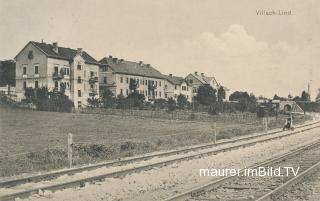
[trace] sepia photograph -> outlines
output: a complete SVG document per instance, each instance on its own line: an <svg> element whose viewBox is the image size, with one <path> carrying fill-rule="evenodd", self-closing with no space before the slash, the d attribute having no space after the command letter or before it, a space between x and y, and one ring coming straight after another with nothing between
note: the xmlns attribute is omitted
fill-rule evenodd
<svg viewBox="0 0 320 201"><path fill-rule="evenodd" d="M320 1L315 0L79 0L0 0L0 201L320 201Z"/></svg>

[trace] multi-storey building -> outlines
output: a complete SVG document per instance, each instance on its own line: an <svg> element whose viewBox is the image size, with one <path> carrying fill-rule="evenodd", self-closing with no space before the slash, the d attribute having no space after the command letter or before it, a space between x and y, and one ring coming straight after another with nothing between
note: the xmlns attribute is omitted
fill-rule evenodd
<svg viewBox="0 0 320 201"><path fill-rule="evenodd" d="M86 106L88 97L99 97L99 91L98 77L99 73L99 63L86 52L79 48L77 50L58 46L58 43L49 44L30 41L17 55L15 58L16 64L16 90L18 97L23 98L26 87L38 88L43 86L48 88L49 91L65 89L65 94L73 101L76 108Z"/></svg>
<svg viewBox="0 0 320 201"><path fill-rule="evenodd" d="M189 102L192 102L192 86L182 77L172 76L174 75L170 74L168 75L164 75L165 80L166 78L165 87L165 97L166 99L171 97L172 98L177 101L177 97L181 94L185 96Z"/></svg>
<svg viewBox="0 0 320 201"><path fill-rule="evenodd" d="M141 94L145 94L146 100L151 101L157 99L165 98L164 86L165 80L163 76L159 71L154 68L149 64L144 64L142 61L138 62L126 61L122 59L113 58L112 56L102 58L100 61L101 64L99 73L100 75L99 83L100 85L100 90L107 88L111 90L116 97L122 95L125 97L132 93L132 89L130 89L130 83L137 83L136 91Z"/></svg>
<svg viewBox="0 0 320 201"><path fill-rule="evenodd" d="M217 90L221 87L223 87L226 93L226 97L228 97L228 95L229 89L223 86L219 83L217 81L215 78L216 77L209 77L204 75L204 73L199 74L198 72L193 72L195 73L191 73L185 78L192 86L192 90L193 96L196 96L198 91L199 86L204 85L202 84L207 84L211 86L213 88Z"/></svg>

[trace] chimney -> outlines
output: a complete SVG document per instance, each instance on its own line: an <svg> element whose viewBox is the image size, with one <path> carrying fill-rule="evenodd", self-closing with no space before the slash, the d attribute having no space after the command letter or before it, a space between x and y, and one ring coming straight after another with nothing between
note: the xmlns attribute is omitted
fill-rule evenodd
<svg viewBox="0 0 320 201"><path fill-rule="evenodd" d="M109 55L109 58L112 58L112 55Z"/></svg>
<svg viewBox="0 0 320 201"><path fill-rule="evenodd" d="M139 65L142 66L143 65L143 61L139 61Z"/></svg>
<svg viewBox="0 0 320 201"><path fill-rule="evenodd" d="M150 64L146 64L147 67L150 67Z"/></svg>
<svg viewBox="0 0 320 201"><path fill-rule="evenodd" d="M172 77L172 74L169 74L169 77Z"/></svg>
<svg viewBox="0 0 320 201"><path fill-rule="evenodd" d="M120 63L124 63L124 59L120 59Z"/></svg>
<svg viewBox="0 0 320 201"><path fill-rule="evenodd" d="M204 73L201 73L201 76L204 76Z"/></svg>
<svg viewBox="0 0 320 201"><path fill-rule="evenodd" d="M59 43L55 42L51 45L53 45L53 51L58 54L58 44Z"/></svg>
<svg viewBox="0 0 320 201"><path fill-rule="evenodd" d="M77 48L77 54L82 55L83 50L81 49L83 48Z"/></svg>
<svg viewBox="0 0 320 201"><path fill-rule="evenodd" d="M198 75L198 72L195 72L195 75Z"/></svg>

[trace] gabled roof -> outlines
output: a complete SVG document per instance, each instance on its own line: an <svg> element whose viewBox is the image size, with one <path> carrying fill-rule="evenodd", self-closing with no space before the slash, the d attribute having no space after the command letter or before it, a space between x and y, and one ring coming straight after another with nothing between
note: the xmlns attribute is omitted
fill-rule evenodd
<svg viewBox="0 0 320 201"><path fill-rule="evenodd" d="M53 50L53 46L52 44L48 44L41 42L30 41L19 53L18 56L22 50L29 44L31 43L32 44L46 55L47 57L52 58L62 59L65 60L72 61L73 59L77 54L77 50L69 48L62 47L58 47L58 53L57 53ZM82 56L86 63L90 64L94 64L99 65L99 63L91 56L86 52L84 51L82 51Z"/></svg>
<svg viewBox="0 0 320 201"><path fill-rule="evenodd" d="M166 80L167 80L171 83L175 85L180 85L184 80L184 78L183 77L173 76L167 75L163 75Z"/></svg>
<svg viewBox="0 0 320 201"><path fill-rule="evenodd" d="M130 61L120 60L116 58L105 57L99 61L102 64L110 66L114 73L125 74L140 76L157 78L162 79L164 79L164 76L157 70L150 65L148 64L139 63Z"/></svg>

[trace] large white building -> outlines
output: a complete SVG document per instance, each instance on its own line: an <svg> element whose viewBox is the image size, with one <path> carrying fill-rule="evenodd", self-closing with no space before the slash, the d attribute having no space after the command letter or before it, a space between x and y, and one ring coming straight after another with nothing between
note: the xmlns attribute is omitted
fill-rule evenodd
<svg viewBox="0 0 320 201"><path fill-rule="evenodd" d="M48 88L49 91L60 90L63 86L65 89L65 94L73 101L76 108L86 106L88 97L99 97L99 86L98 82L99 70L99 63L86 52L79 48L77 50L69 48L59 47L57 43L49 44L30 41L17 55L15 58L16 64L16 91L19 98L20 99L24 98L24 92L27 87L38 88L43 86Z"/></svg>
<svg viewBox="0 0 320 201"><path fill-rule="evenodd" d="M142 61L138 62L126 61L122 59L113 58L112 56L102 58L100 61L101 65L99 74L100 74L99 84L102 91L105 87L106 88L110 89L117 98L120 94L126 97L132 92L130 89L130 83L133 79L137 84L136 91L141 94L145 95L147 101L151 101L155 99L165 99L165 94L164 90L165 80L162 74L157 70L149 64L144 64Z"/></svg>

